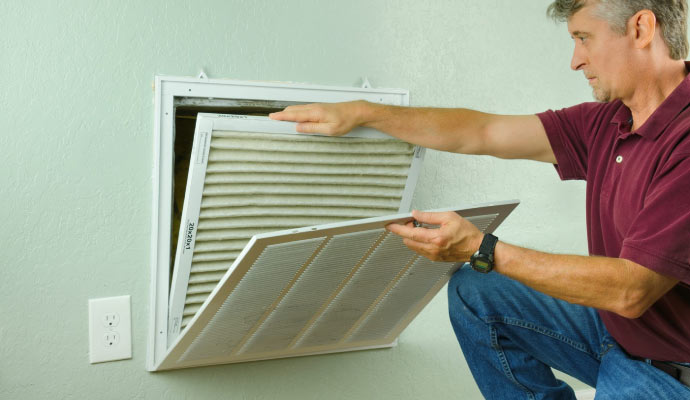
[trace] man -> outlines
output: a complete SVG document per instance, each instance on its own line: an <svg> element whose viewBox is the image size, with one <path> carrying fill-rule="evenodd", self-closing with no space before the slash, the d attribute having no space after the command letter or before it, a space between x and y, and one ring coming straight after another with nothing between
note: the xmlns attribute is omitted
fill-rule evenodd
<svg viewBox="0 0 690 400"><path fill-rule="evenodd" d="M566 21L575 45L571 68L584 73L599 103L586 103L566 109L525 116L492 115L464 109L434 109L385 106L362 102L293 106L272 115L273 119L298 121L298 131L342 135L358 125L372 127L409 142L440 150L468 154L486 154L509 159L530 159L554 164L561 178L587 180L587 219L590 256L548 254L514 246L479 232L472 224L453 213L412 213L419 222L440 225L439 229L394 225L387 228L402 237L408 247L434 260L473 262L456 271L448 286L451 322L468 363L485 398L575 398L572 389L554 377L549 367L557 368L597 388L597 398L690 399L690 181L690 64L683 61L688 55L686 0L556 0L548 9L554 19Z"/></svg>

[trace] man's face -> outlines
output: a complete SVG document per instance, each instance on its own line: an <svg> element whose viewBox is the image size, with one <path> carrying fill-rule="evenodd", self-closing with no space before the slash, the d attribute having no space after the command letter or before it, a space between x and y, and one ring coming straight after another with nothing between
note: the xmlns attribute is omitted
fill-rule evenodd
<svg viewBox="0 0 690 400"><path fill-rule="evenodd" d="M593 3L584 7L572 16L568 22L568 29L575 43L575 47L570 67L574 70L582 70L593 90L594 97L597 101L605 102L624 97L626 89L623 85L629 72L626 68L629 44L626 36L618 34L612 30L608 22L595 15L597 4Z"/></svg>

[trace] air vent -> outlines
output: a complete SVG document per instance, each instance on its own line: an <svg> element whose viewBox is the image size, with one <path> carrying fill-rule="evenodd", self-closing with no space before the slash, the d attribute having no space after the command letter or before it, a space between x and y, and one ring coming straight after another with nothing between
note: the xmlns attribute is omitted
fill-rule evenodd
<svg viewBox="0 0 690 400"><path fill-rule="evenodd" d="M295 135L294 124L257 117L199 114L196 128L174 269L169 318L169 342L173 340L187 325L236 259L251 237L258 234L308 226L342 222L408 211L410 200L421 158L421 149L371 130L358 130L347 136L338 138L313 135Z"/></svg>
<svg viewBox="0 0 690 400"><path fill-rule="evenodd" d="M389 223L403 223L411 220L409 213L255 235L249 242L173 345L157 369L167 369L384 347L392 346L400 333L435 295L460 265L452 263L431 262L406 248L398 236L389 233L383 228ZM493 231L516 206L516 201L455 211L486 231Z"/></svg>
<svg viewBox="0 0 690 400"><path fill-rule="evenodd" d="M294 104L364 100L375 103L406 106L410 103L408 90L341 87L301 84L156 76L155 88L154 145L150 312L147 361L148 371L392 346L399 334L443 285L453 266L447 267L415 256L384 231L385 223L406 218L409 207L425 149L409 147L396 155L389 150L390 137L364 128L342 138L328 138L309 144L294 140L311 139L300 134L280 143L279 136L295 133L294 125L260 118L196 113L207 112L261 115ZM461 214L486 231L493 231L518 203L510 202L461 210ZM382 271L376 271L378 260L395 257L401 265L382 264ZM310 198L307 205L296 204L299 189ZM412 157L405 175L399 157ZM350 139L380 139L363 146ZM204 142L204 152L185 150ZM350 156L342 157L343 152L351 144L355 149ZM286 206L274 203L280 196L290 200ZM214 147L216 142L230 142L230 148ZM380 272L384 278L378 287L373 282ZM362 155L357 146L377 152ZM401 198L389 197L399 191L404 181ZM279 183L269 176L278 169ZM208 136L194 139L190 131ZM345 196L346 204L337 201L339 196ZM269 139L257 144L260 135ZM180 331L184 313L186 327ZM187 175L187 162L194 176ZM184 260L181 268L172 264Z"/></svg>

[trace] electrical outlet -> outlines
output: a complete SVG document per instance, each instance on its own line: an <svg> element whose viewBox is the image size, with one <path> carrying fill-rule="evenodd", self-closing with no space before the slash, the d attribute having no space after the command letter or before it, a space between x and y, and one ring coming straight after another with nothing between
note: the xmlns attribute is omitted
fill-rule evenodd
<svg viewBox="0 0 690 400"><path fill-rule="evenodd" d="M89 319L90 363L96 363L126 359L132 358L130 295L89 300Z"/></svg>
<svg viewBox="0 0 690 400"><path fill-rule="evenodd" d="M118 313L114 312L110 312L103 315L103 319L102 319L104 327L117 327L119 323L120 318Z"/></svg>
<svg viewBox="0 0 690 400"><path fill-rule="evenodd" d="M120 335L116 332L109 332L104 335L104 339L103 343L105 347L109 348L114 347L119 345Z"/></svg>

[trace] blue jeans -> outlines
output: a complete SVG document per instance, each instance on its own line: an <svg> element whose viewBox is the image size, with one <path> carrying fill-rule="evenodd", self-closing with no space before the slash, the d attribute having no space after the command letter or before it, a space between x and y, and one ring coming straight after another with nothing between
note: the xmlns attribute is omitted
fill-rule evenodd
<svg viewBox="0 0 690 400"><path fill-rule="evenodd" d="M466 264L453 275L448 285L449 313L453 328L475 380L486 399L575 399L573 388L553 376L552 367L595 387L597 399L690 399L690 389L664 372L645 362L632 359L612 338L594 309L565 302L533 290L518 282L497 273L482 274L474 271Z"/></svg>

